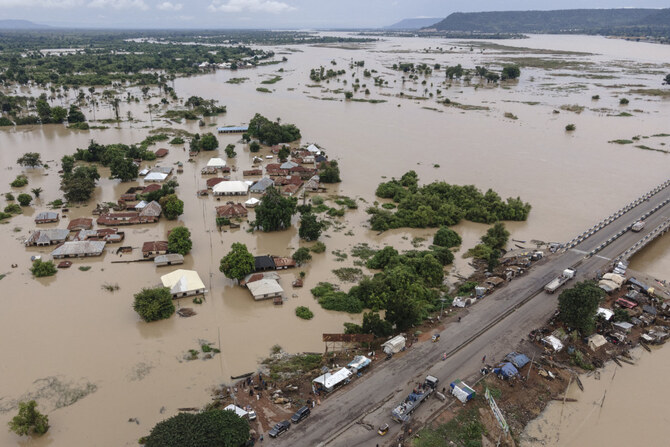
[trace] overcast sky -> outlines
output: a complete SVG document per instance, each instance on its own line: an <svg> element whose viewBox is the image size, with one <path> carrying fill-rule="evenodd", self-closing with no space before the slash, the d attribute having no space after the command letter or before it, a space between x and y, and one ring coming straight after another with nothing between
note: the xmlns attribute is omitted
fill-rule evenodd
<svg viewBox="0 0 670 447"><path fill-rule="evenodd" d="M0 19L24 19L48 25L86 27L159 28L346 28L387 26L405 18L424 17L445 17L453 12L509 10L591 8L617 8L630 7L665 8L669 6L667 0L508 0L472 0L468 1L436 0L0 0Z"/></svg>

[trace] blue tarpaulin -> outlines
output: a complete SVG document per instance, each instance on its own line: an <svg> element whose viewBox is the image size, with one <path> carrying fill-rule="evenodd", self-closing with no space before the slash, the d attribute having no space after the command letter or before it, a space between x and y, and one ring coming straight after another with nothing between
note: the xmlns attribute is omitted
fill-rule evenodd
<svg viewBox="0 0 670 447"><path fill-rule="evenodd" d="M515 352L510 352L504 359L510 362L515 366L520 369L528 363L530 362L530 359L524 354L519 353Z"/></svg>
<svg viewBox="0 0 670 447"><path fill-rule="evenodd" d="M505 378L509 378L518 375L518 371L513 364L509 362L505 362L498 367L493 369L493 373L501 375Z"/></svg>

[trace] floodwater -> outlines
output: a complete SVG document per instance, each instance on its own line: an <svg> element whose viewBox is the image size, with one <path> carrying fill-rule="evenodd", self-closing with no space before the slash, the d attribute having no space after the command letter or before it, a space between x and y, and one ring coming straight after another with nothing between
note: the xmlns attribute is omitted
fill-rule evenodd
<svg viewBox="0 0 670 447"><path fill-rule="evenodd" d="M184 224L193 232L194 248L182 267L196 269L210 290L201 306L182 298L177 305L196 309L197 315L146 324L132 310L133 293L161 282L159 277L177 267L155 268L152 263L111 263L140 256L138 251L120 258L110 244L104 257L74 261L73 267L47 279L33 279L28 270L32 254L48 255L48 248L26 249L20 242L34 229L33 216L59 195L59 158L87 145L90 138L102 143L139 143L151 131L146 103L121 103L121 117L136 119L106 130L72 131L54 124L0 130L0 184L7 185L21 171L29 177L29 188L42 187L44 192L32 206L0 227L4 255L0 265L3 311L0 315L0 337L3 356L0 390L0 426L14 415L13 402L33 395L50 416L51 430L42 439L18 441L13 434L0 430L0 445L62 446L69 445L133 445L158 421L175 414L180 407L198 407L210 401L209 390L237 375L253 371L276 343L288 352L323 351L322 332L341 332L343 322L359 322L360 316L320 310L308 290L320 281L339 282L331 270L354 265L349 249L359 243L408 249L429 244L434 230L393 230L380 235L367 229L365 208L375 201L374 190L379 182L414 168L423 183L438 180L496 190L503 197L518 196L534 205L528 221L506 224L515 240L565 241L668 178L668 154L607 143L611 140L670 133L668 100L626 93L632 83L660 89L661 73L669 72L670 47L584 36L534 36L525 40L497 42L511 46L568 51L590 51L596 55L535 55L539 57L597 63L574 69L522 69L522 79L505 87L475 87L464 82L443 86L443 71L402 84L401 74L390 69L392 63L405 62L463 66L488 65L503 58L529 56L528 51L494 50L446 39L391 38L356 48L308 47L275 48L288 62L252 70L224 71L173 81L179 98L195 95L215 99L229 108L227 114L207 119L204 130L194 122L175 124L153 117L153 127L176 127L194 132L213 130L210 126L246 124L256 112L300 127L304 143L315 142L340 162L343 183L330 187L328 193L355 197L360 207L338 218L322 238L328 249L302 268L280 274L288 299L283 306L257 301L217 271L219 262L234 241L244 242L254 254L290 255L300 244L296 229L267 234L246 232L247 228L218 233L214 221L216 201L213 197L196 198L196 191L206 186L200 171L210 157L206 152L187 164L187 152L180 146L169 146L170 154L158 164L185 163L178 193L185 202L185 213L177 222L125 227L127 245L140 247L143 241L165 239L169 228ZM670 270L669 241L663 238L634 259L632 267L662 277ZM237 135L220 135L220 148L237 143L234 178L250 166L252 157ZM107 179L104 170L96 194L97 202L114 201L137 181L124 184ZM344 102L341 89L348 90L356 77L371 90L369 98L388 100L384 103ZM319 87L310 87L309 69L332 66L348 73ZM407 96L423 96L425 88L436 96L438 87L452 102L486 107L490 110L465 110ZM184 361L188 349L197 349L204 340L220 347L222 353L209 360ZM50 169L24 170L14 163L21 153L39 151ZM454 228L464 237L463 251L474 245L487 226L465 222ZM353 78L348 63L361 60L389 83L380 88L357 67ZM641 138L643 145L667 150L669 137ZM307 305L316 315L310 322L298 319L293 312L298 305ZM306 272L305 288L293 290L290 285L300 269ZM452 273L468 274L468 262L458 256ZM97 120L112 117L111 107L100 104L95 111ZM90 216L92 205L72 209L68 217ZM580 115L559 108L573 103L587 108ZM62 407L64 394L82 397L73 404ZM284 78L275 84L259 84L276 73ZM242 85L224 82L232 77L249 77ZM56 377L59 382L47 388L40 379ZM648 423L658 425L662 415L652 413ZM110 293L101 286L118 283L119 290ZM350 254L339 263L332 250ZM618 106L622 95L631 100L626 108ZM670 355L661 351L653 356L670 361ZM576 124L576 132L564 132L568 123ZM634 116L612 117L625 109ZM261 85L273 93L256 92ZM614 78L592 79L602 73ZM505 118L507 111L519 119ZM54 105L68 100L55 98ZM93 110L83 109L91 119Z"/></svg>

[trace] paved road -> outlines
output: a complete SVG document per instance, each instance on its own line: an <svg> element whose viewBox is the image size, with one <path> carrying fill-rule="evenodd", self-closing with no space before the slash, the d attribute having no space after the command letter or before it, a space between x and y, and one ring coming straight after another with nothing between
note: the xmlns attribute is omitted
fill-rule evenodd
<svg viewBox="0 0 670 447"><path fill-rule="evenodd" d="M426 374L432 374L440 380L440 388L457 378L473 378L481 366L482 355L487 355L487 363L498 361L525 340L529 331L544 324L556 309L558 293L550 295L542 291L543 286L564 269L578 264L578 276L573 282L593 278L596 271L605 269L612 259L619 255L670 216L670 206L665 206L648 218L646 228L640 233L627 232L592 257L584 258L586 254L632 223L640 216L670 197L670 187L662 191L628 212L572 249L543 260L536 264L531 271L511 282L462 313L462 322L451 322L442 330L439 342L418 344L387 362L371 374L355 381L326 400L305 420L270 444L281 446L374 446L382 440L388 442L397 436L400 425L391 421L390 412L411 390L417 382L422 382ZM443 404L435 398L420 407L412 417L416 420L425 419ZM378 437L375 427L388 422L393 430L383 438ZM440 359L443 352L449 353L446 362Z"/></svg>

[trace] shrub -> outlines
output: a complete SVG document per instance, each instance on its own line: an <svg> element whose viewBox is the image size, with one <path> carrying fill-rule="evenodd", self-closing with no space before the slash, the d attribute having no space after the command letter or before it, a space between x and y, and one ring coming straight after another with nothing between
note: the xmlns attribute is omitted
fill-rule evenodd
<svg viewBox="0 0 670 447"><path fill-rule="evenodd" d="M138 293L134 295L134 302L133 307L143 320L147 322L155 321L169 318L175 311L175 307L172 300L172 296L169 289L165 287L152 288L154 289L144 288Z"/></svg>
<svg viewBox="0 0 670 447"><path fill-rule="evenodd" d="M326 248L326 246L323 242L317 241L315 244L310 247L310 251L312 251L314 253L321 253L325 252Z"/></svg>
<svg viewBox="0 0 670 447"><path fill-rule="evenodd" d="M15 199L14 195L12 193L8 192L9 193L5 193L5 199L8 201L14 201Z"/></svg>
<svg viewBox="0 0 670 447"><path fill-rule="evenodd" d="M21 214L22 212L21 206L17 204L9 204L4 208L4 212L6 213L15 214Z"/></svg>
<svg viewBox="0 0 670 447"><path fill-rule="evenodd" d="M183 138L179 137L175 137L168 143L171 144L175 145L184 144L185 142L185 140Z"/></svg>
<svg viewBox="0 0 670 447"><path fill-rule="evenodd" d="M52 276L57 273L57 269L52 261L47 261L45 262L37 258L33 263L30 270L35 277L43 277Z"/></svg>
<svg viewBox="0 0 670 447"><path fill-rule="evenodd" d="M307 307L303 306L300 306L296 308L295 313L299 318L308 320L312 319L314 315L312 311Z"/></svg>
<svg viewBox="0 0 670 447"><path fill-rule="evenodd" d="M435 235L433 240L433 244L441 247L445 247L449 248L454 247L461 245L462 241L461 237L456 232L445 226L441 226L438 230Z"/></svg>
<svg viewBox="0 0 670 447"><path fill-rule="evenodd" d="M565 128L566 131L574 131L576 128L575 124L567 124Z"/></svg>
<svg viewBox="0 0 670 447"><path fill-rule="evenodd" d="M36 434L37 436L45 434L49 429L48 416L42 414L36 409L37 403L33 400L26 402L19 402L19 412L9 423L9 429L20 436Z"/></svg>
<svg viewBox="0 0 670 447"><path fill-rule="evenodd" d="M326 310L333 310L351 313L360 313L363 309L363 305L361 301L354 297L350 296L344 292L329 292L318 299L318 303Z"/></svg>
<svg viewBox="0 0 670 447"><path fill-rule="evenodd" d="M249 144L249 148L250 152L255 153L260 151L261 147L259 143L255 141Z"/></svg>
<svg viewBox="0 0 670 447"><path fill-rule="evenodd" d="M625 105L629 104L629 100L626 98L621 98L619 102L620 105Z"/></svg>
<svg viewBox="0 0 670 447"><path fill-rule="evenodd" d="M224 410L214 409L195 414L185 413L180 413L155 425L152 429L150 435L143 439L145 447L197 447L212 446L235 447L245 445L249 438L249 423L233 412Z"/></svg>
<svg viewBox="0 0 670 447"><path fill-rule="evenodd" d="M10 186L15 187L22 187L28 184L28 180L26 176L22 175L18 175L15 180L10 183Z"/></svg>
<svg viewBox="0 0 670 447"><path fill-rule="evenodd" d="M300 247L292 256L293 260L294 260L300 265L301 265L307 262L312 259L312 257L310 253L308 248L304 247Z"/></svg>
<svg viewBox="0 0 670 447"><path fill-rule="evenodd" d="M17 199L20 205L26 207L24 206L29 206L32 201L32 196L26 193L23 193L18 195Z"/></svg>

